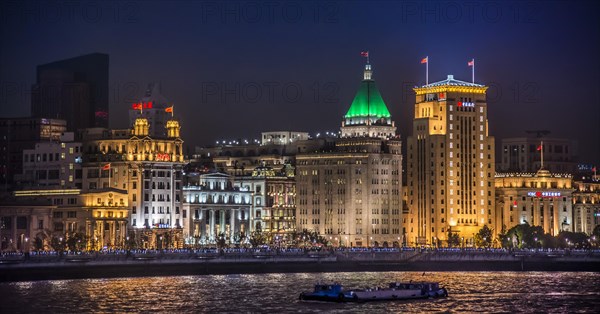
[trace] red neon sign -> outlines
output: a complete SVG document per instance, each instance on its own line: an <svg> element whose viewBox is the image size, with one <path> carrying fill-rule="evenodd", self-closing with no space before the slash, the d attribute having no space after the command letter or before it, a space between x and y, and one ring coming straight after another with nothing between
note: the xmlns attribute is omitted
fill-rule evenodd
<svg viewBox="0 0 600 314"><path fill-rule="evenodd" d="M132 104L132 109L138 110L143 108L144 109L151 109L153 108L153 104L152 101L148 101L150 102L141 102Z"/></svg>
<svg viewBox="0 0 600 314"><path fill-rule="evenodd" d="M156 156L156 160L159 161L170 161L170 154L164 153L157 153Z"/></svg>

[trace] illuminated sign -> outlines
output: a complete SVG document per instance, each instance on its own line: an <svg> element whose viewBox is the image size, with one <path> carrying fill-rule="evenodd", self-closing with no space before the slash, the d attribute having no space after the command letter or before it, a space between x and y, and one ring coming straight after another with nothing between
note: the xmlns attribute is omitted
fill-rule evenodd
<svg viewBox="0 0 600 314"><path fill-rule="evenodd" d="M457 107L475 107L475 104L472 102L457 102Z"/></svg>
<svg viewBox="0 0 600 314"><path fill-rule="evenodd" d="M529 192L526 194L530 197L560 197L562 193L558 192L545 192L537 191L535 192Z"/></svg>
<svg viewBox="0 0 600 314"><path fill-rule="evenodd" d="M153 108L152 100L148 102L143 102L135 103L132 105L132 109L134 109L138 110L143 108L144 109L149 109Z"/></svg>
<svg viewBox="0 0 600 314"><path fill-rule="evenodd" d="M157 224L159 223L155 224L152 226L155 228L168 228L170 227L169 224Z"/></svg>
<svg viewBox="0 0 600 314"><path fill-rule="evenodd" d="M156 160L159 161L170 161L170 154L164 153L157 153L156 156Z"/></svg>
<svg viewBox="0 0 600 314"><path fill-rule="evenodd" d="M445 92L442 92L438 93L438 100L446 100L446 94Z"/></svg>

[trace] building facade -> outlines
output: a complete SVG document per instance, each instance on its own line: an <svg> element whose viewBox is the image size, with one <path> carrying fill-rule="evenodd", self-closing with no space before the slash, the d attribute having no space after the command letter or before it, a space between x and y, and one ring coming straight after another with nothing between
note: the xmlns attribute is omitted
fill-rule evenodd
<svg viewBox="0 0 600 314"><path fill-rule="evenodd" d="M572 176L568 174L553 174L546 170L540 170L536 173L496 173L496 208L497 220L496 229L505 231L519 224L527 223L533 226L541 226L545 232L555 236L562 231L573 231L573 203L572 194L574 190L572 186Z"/></svg>
<svg viewBox="0 0 600 314"><path fill-rule="evenodd" d="M5 243L13 243L12 249L21 250L52 249L57 250L66 249L66 244L72 236L78 239L77 248L91 250L125 248L126 242L129 213L127 203L127 192L119 189L107 189L88 192L83 192L79 189L63 189L55 188L49 190L45 189L25 190L16 191L14 204L0 206L0 213L7 231L3 236ZM6 244L4 249L11 249Z"/></svg>
<svg viewBox="0 0 600 314"><path fill-rule="evenodd" d="M254 217L256 226L260 223L262 231L267 233L269 237L277 242L283 243L287 241L292 240L291 237L296 230L296 192L295 171L292 165L288 164L280 168L274 168L265 166L256 168L253 172L251 178L244 178L244 182L247 182L251 184L250 188L253 192Z"/></svg>
<svg viewBox="0 0 600 314"><path fill-rule="evenodd" d="M499 164L499 171L504 172L527 172L531 173L536 171L542 167L542 152L543 154L543 168L548 170L553 173L575 173L577 169L577 147L576 142L568 139L522 137L524 138L508 138L502 139L501 146L502 158Z"/></svg>
<svg viewBox="0 0 600 314"><path fill-rule="evenodd" d="M222 173L206 173L200 175L183 188L184 200L183 209L185 214L184 225L184 236L188 244L201 245L215 245L220 237L227 243L233 244L242 242L253 230L251 222L252 192L245 186L235 186L232 176Z"/></svg>
<svg viewBox="0 0 600 314"><path fill-rule="evenodd" d="M489 135L486 96L487 86L457 80L451 75L445 80L414 88L416 96L412 135L407 138L407 200L409 213L406 219L409 245L446 245L450 233L457 233L463 240L463 245L474 245L474 235L485 225L493 229L494 223L494 138Z"/></svg>
<svg viewBox="0 0 600 314"><path fill-rule="evenodd" d="M60 141L56 142L53 141L36 143L34 149L27 149L23 151L23 173L16 178L24 188L39 187L72 188L82 189L82 171L81 167L82 159L81 142L74 142L74 133L67 132L60 136Z"/></svg>
<svg viewBox="0 0 600 314"><path fill-rule="evenodd" d="M309 134L306 132L282 131L274 131L270 132L263 132L261 135L261 145L288 145L296 141L307 140L309 139Z"/></svg>
<svg viewBox="0 0 600 314"><path fill-rule="evenodd" d="M600 223L600 176L590 176L583 178L577 178L573 183L575 191L573 193L573 231L578 232L583 232L588 234L592 234L594 230Z"/></svg>
<svg viewBox="0 0 600 314"><path fill-rule="evenodd" d="M183 222L182 205L183 169L184 164L183 149L183 142L180 136L179 122L173 119L166 122L166 137L155 138L149 137L149 124L147 119L140 117L135 122L131 130L86 129L83 138L84 163L83 168L84 191L93 191L98 189L115 188L128 190L128 203L130 207L129 226L135 233L136 240L146 248L182 247L183 243L182 226Z"/></svg>
<svg viewBox="0 0 600 314"><path fill-rule="evenodd" d="M342 122L341 137L315 152L296 155L296 227L298 231L304 230L315 231L322 235L334 245L371 247L376 246L399 246L403 241L401 202L401 180L402 166L401 143L395 132L395 128L388 110L372 78L371 66L367 63L359 90Z"/></svg>
<svg viewBox="0 0 600 314"><path fill-rule="evenodd" d="M15 177L23 173L23 151L26 149L34 149L36 144L43 142L60 141L60 137L67 129L66 120L39 118L4 118L0 120L0 188L5 191L12 190L20 187L20 182L17 182Z"/></svg>

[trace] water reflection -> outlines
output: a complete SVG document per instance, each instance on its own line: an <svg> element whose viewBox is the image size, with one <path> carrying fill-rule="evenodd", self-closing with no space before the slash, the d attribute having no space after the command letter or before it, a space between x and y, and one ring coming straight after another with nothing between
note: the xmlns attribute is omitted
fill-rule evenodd
<svg viewBox="0 0 600 314"><path fill-rule="evenodd" d="M8 283L0 283L0 313L49 312L72 313L79 312L213 312L322 312L433 312L438 311L469 312L595 312L600 306L600 273L504 272L428 272L424 275L420 272L366 272L362 273L316 273L194 276L72 280ZM447 299L356 304L318 303L307 303L298 301L299 292L311 289L315 282L340 281L348 287L385 286L390 282L399 280L424 280L439 281L448 288L450 295Z"/></svg>

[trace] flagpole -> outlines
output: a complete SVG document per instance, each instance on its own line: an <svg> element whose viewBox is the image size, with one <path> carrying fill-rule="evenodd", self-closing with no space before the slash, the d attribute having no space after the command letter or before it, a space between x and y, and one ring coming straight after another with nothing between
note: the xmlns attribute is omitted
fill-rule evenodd
<svg viewBox="0 0 600 314"><path fill-rule="evenodd" d="M541 141L541 168L539 169L543 169L543 153L544 149L543 145L543 141Z"/></svg>
<svg viewBox="0 0 600 314"><path fill-rule="evenodd" d="M112 170L110 162L109 164L109 178L108 182L109 184L108 186L110 189L111 185L111 178Z"/></svg>
<svg viewBox="0 0 600 314"><path fill-rule="evenodd" d="M473 65L472 68L472 82L474 85L474 70L475 66L474 57L472 60Z"/></svg>
<svg viewBox="0 0 600 314"><path fill-rule="evenodd" d="M429 65L428 55L426 58L426 85L428 85L428 63Z"/></svg>

